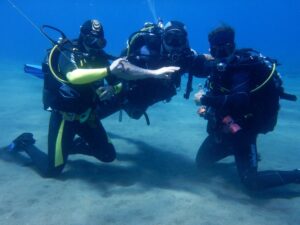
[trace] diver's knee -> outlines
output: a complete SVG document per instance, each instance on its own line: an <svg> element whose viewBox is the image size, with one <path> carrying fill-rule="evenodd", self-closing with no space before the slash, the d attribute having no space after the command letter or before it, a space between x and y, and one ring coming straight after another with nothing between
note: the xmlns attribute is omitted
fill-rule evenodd
<svg viewBox="0 0 300 225"><path fill-rule="evenodd" d="M108 154L105 154L100 157L102 158L99 157L102 162L108 163L113 162L116 158L116 153L112 153Z"/></svg>
<svg viewBox="0 0 300 225"><path fill-rule="evenodd" d="M241 181L245 188L250 191L258 191L260 190L258 185L257 182L257 176L254 174L245 174L242 178L241 176Z"/></svg>
<svg viewBox="0 0 300 225"><path fill-rule="evenodd" d="M206 169L208 169L213 166L214 162L213 162L206 157L205 154L204 154L199 151L198 151L195 161L197 168L201 170Z"/></svg>
<svg viewBox="0 0 300 225"><path fill-rule="evenodd" d="M208 169L212 167L214 163L208 161L203 158L199 157L196 157L195 161L196 165L196 167L200 170L204 170Z"/></svg>
<svg viewBox="0 0 300 225"><path fill-rule="evenodd" d="M105 150L106 151L98 151L100 152L96 155L94 156L97 158L101 161L107 163L109 163L115 160L116 158L116 151L113 145L113 144L110 143Z"/></svg>

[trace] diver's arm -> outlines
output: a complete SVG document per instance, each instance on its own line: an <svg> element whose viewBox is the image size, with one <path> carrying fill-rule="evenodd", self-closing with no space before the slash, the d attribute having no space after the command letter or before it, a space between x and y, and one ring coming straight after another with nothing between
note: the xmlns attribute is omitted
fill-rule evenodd
<svg viewBox="0 0 300 225"><path fill-rule="evenodd" d="M121 58L114 61L110 66L106 68L90 69L76 69L71 71L66 74L66 77L70 83L75 84L86 84L91 83L104 78L110 74L114 75L120 78L127 80L135 80L149 78L168 78L168 74L170 74L180 69L177 67L163 67L155 70L151 70L145 69L135 66L122 58Z"/></svg>
<svg viewBox="0 0 300 225"><path fill-rule="evenodd" d="M246 107L247 106L249 101L249 97L247 93L243 92L238 93L225 95L215 96L202 95L204 96L200 99L201 105L210 106L216 108L227 108L225 109L232 108L238 108L242 109Z"/></svg>
<svg viewBox="0 0 300 225"><path fill-rule="evenodd" d="M107 68L86 69L82 69L78 68L78 66L76 62L76 57L74 53L70 51L65 51L61 54L58 62L59 68L62 74L65 74L65 79L72 84L76 84L76 85L92 83L93 82L102 79L108 75Z"/></svg>
<svg viewBox="0 0 300 225"><path fill-rule="evenodd" d="M178 70L180 68L178 67L174 67L172 66L159 68L159 69L152 70L146 69L139 67L135 66L132 64L130 64L130 68L125 70L126 71L121 71L121 73L113 73L117 76L126 80L134 80L150 78L168 78L169 74L170 74Z"/></svg>
<svg viewBox="0 0 300 225"><path fill-rule="evenodd" d="M204 78L208 76L211 72L211 71L213 60L212 56L211 56L207 54L198 54L200 55L195 55L191 60L189 67L189 73L190 73L194 76L200 78Z"/></svg>
<svg viewBox="0 0 300 225"><path fill-rule="evenodd" d="M108 69L109 68L100 68L96 69L76 69L72 71L67 73L66 76L69 82L73 84L88 84L104 78L109 74Z"/></svg>
<svg viewBox="0 0 300 225"><path fill-rule="evenodd" d="M128 61L122 58L116 60L111 64L110 69L112 74L120 78L127 80L134 80L150 78L168 78L169 75L180 69L179 67L170 66L168 67L164 67L154 70L145 69L134 65L132 64Z"/></svg>
<svg viewBox="0 0 300 225"><path fill-rule="evenodd" d="M249 94L250 90L249 83L249 78L250 74L245 72L243 73L238 73L233 75L232 80L233 86L232 84L231 90L229 94L216 96L203 95L200 100L201 104L208 106L211 106L215 108L221 108L221 107L233 109L243 109L247 107L249 103Z"/></svg>

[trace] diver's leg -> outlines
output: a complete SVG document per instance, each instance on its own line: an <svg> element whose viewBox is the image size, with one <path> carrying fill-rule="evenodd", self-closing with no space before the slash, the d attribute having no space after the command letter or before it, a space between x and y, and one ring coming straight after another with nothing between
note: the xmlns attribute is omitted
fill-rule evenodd
<svg viewBox="0 0 300 225"><path fill-rule="evenodd" d="M68 122L63 119L61 114L57 112L51 112L50 123L49 121L48 140L48 155L41 151L37 151L37 149L34 145L30 148L26 149L26 151L33 161L35 165L44 177L55 177L59 175L62 171L65 165L68 156L67 151L69 147L72 143L74 136L75 135L72 128L72 122Z"/></svg>
<svg viewBox="0 0 300 225"><path fill-rule="evenodd" d="M52 112L49 123L48 140L48 154L42 151L35 146L33 142L29 140L34 140L31 135L31 139L25 133L19 136L13 143L16 141L19 143L12 151L25 151L29 156L33 162L35 167L40 174L45 177L52 177L56 176L60 174L65 164L67 157L67 150L72 143L74 136L72 129L72 124L69 124L63 120L61 114L56 112Z"/></svg>
<svg viewBox="0 0 300 225"><path fill-rule="evenodd" d="M48 155L44 152L37 148L36 146L32 145L30 146L28 146L24 149L25 151L30 157L34 164L34 166L37 170L42 176L46 176L45 175L48 171Z"/></svg>
<svg viewBox="0 0 300 225"><path fill-rule="evenodd" d="M10 145L6 147L6 150L11 153L14 154L21 152L25 152L30 157L38 171L39 172L43 174L48 168L48 155L46 154L35 146L34 147L35 140L32 133L23 133L20 135L15 139L14 139Z"/></svg>
<svg viewBox="0 0 300 225"><path fill-rule="evenodd" d="M200 147L197 154L196 158L196 162L197 166L201 169L206 168L211 166L216 162L226 157L232 153L229 151L229 147L225 141L224 139L222 142L217 139L215 135L211 134L204 140L204 141Z"/></svg>
<svg viewBox="0 0 300 225"><path fill-rule="evenodd" d="M295 183L300 182L300 170L286 171L257 171L258 165L258 160L257 149L256 144L257 134L250 133L242 131L244 132L238 132L235 141L235 157L237 168L242 182L249 190L257 191L269 188L283 185L291 183Z"/></svg>
<svg viewBox="0 0 300 225"><path fill-rule="evenodd" d="M67 121L63 119L61 113L57 112L52 112L51 115L49 127L48 142L48 159L49 157L48 166L48 170L46 176L54 177L59 175L62 171L67 161L69 150L73 145L76 128L78 125L78 121Z"/></svg>
<svg viewBox="0 0 300 225"><path fill-rule="evenodd" d="M90 155L95 157L103 162L112 162L116 157L116 153L115 149L113 145L110 141L103 126L100 121L96 119L97 120L89 121L81 125L77 132L80 137L75 140L72 148L70 154L81 154Z"/></svg>

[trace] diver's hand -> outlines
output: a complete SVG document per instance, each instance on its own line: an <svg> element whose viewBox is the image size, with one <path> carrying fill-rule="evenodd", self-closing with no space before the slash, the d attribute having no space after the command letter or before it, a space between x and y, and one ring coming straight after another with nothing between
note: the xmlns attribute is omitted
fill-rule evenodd
<svg viewBox="0 0 300 225"><path fill-rule="evenodd" d="M129 67L133 64L130 64L126 58L119 58L115 60L114 60L110 66L109 68L112 75L116 76L116 77L127 80L133 80L128 78L132 77L130 75L130 69Z"/></svg>
<svg viewBox="0 0 300 225"><path fill-rule="evenodd" d="M207 114L207 107L202 105L198 108L197 113L200 117L205 117Z"/></svg>
<svg viewBox="0 0 300 225"><path fill-rule="evenodd" d="M104 87L100 87L96 89L96 92L98 96L100 101L103 101L111 99L115 94L115 90L113 86L106 86Z"/></svg>
<svg viewBox="0 0 300 225"><path fill-rule="evenodd" d="M123 73L125 69L124 64L126 61L126 59L124 58L119 58L115 60L114 60L109 67L111 73L115 75L120 74L118 73Z"/></svg>
<svg viewBox="0 0 300 225"><path fill-rule="evenodd" d="M202 90L199 90L194 96L194 98L195 104L199 106L202 105L201 100L205 94L206 93Z"/></svg>
<svg viewBox="0 0 300 225"><path fill-rule="evenodd" d="M180 68L181 67L169 66L168 67L164 67L157 69L153 71L153 75L157 78L170 78L170 75L175 72L179 70Z"/></svg>
<svg viewBox="0 0 300 225"><path fill-rule="evenodd" d="M215 59L211 54L203 54L204 58L209 61L211 61Z"/></svg>

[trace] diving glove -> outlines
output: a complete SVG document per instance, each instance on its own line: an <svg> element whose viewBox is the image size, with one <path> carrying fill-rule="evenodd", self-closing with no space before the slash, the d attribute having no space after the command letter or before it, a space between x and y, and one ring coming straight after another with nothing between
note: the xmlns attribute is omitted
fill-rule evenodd
<svg viewBox="0 0 300 225"><path fill-rule="evenodd" d="M15 139L12 142L8 147L9 151L21 151L25 148L29 146L34 144L36 140L33 138L33 134L31 133L23 133L20 135Z"/></svg>

